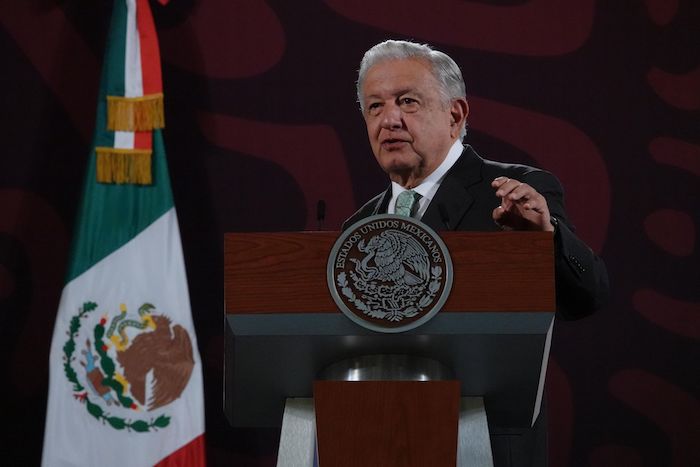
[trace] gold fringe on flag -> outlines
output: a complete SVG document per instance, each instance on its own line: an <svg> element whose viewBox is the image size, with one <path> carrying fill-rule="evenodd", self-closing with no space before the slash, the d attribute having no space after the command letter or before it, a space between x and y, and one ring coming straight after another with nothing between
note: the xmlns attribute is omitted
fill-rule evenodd
<svg viewBox="0 0 700 467"><path fill-rule="evenodd" d="M98 182L103 183L125 184L148 185L152 184L152 169L151 165L152 154L152 150L134 149L124 149L108 147L96 147L97 162L96 165L96 177Z"/></svg>
<svg viewBox="0 0 700 467"><path fill-rule="evenodd" d="M157 93L139 97L107 96L108 106L107 110L108 114L107 125L109 130L114 131L148 131L163 128L164 124L163 93Z"/></svg>

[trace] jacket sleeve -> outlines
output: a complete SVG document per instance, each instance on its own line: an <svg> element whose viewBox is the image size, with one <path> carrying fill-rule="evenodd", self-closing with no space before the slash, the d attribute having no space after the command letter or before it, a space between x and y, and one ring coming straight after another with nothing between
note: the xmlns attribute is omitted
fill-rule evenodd
<svg viewBox="0 0 700 467"><path fill-rule="evenodd" d="M565 211L563 190L560 183L552 174L542 171L536 171L529 174L524 181L532 186L546 198L551 216L555 225L554 243L557 314L561 318L570 320L584 317L603 307L609 299L609 281L606 267L602 259L595 254L582 240L577 237Z"/></svg>

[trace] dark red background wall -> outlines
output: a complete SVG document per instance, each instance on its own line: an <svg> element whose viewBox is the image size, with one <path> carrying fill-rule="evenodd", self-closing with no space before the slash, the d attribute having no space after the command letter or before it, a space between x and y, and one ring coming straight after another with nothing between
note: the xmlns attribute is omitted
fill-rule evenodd
<svg viewBox="0 0 700 467"><path fill-rule="evenodd" d="M565 186L570 213L582 237L605 258L615 293L609 306L583 322L557 322L548 377L552 466L700 466L699 348L700 278L697 246L700 174L700 6L696 0L598 1L589 0L399 1L172 0L167 7L152 4L161 39L166 107L166 142L187 263L193 310L205 372L208 454L211 465L274 466L279 431L231 429L222 415L222 233L232 231L315 229L315 204L321 198L328 204L327 229L335 229L356 207L385 186L387 180L374 161L355 102L354 79L363 51L387 38L410 38L431 44L452 55L463 68L471 107L469 141L487 158L536 164L557 174ZM48 350L92 131L97 87L111 0L1 0L0 5L0 321L0 446L4 465L30 465L40 462L47 386Z"/></svg>

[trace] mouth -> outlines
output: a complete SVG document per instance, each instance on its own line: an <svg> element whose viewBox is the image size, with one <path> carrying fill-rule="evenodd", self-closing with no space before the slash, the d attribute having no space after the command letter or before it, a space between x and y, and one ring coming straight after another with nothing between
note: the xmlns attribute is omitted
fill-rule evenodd
<svg viewBox="0 0 700 467"><path fill-rule="evenodd" d="M408 141L401 139L392 138L388 138L381 141L381 146L385 148L390 150L392 149L396 149L403 146L404 145L409 143Z"/></svg>

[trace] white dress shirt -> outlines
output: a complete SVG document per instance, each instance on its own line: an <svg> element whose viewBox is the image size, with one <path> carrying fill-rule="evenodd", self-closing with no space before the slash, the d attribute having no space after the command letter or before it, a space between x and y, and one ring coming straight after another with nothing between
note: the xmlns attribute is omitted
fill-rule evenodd
<svg viewBox="0 0 700 467"><path fill-rule="evenodd" d="M461 140L457 140L450 149L444 161L419 185L411 189L420 194L421 198L418 201L419 205L414 218L420 219L426 211L432 199L435 195L445 175L459 158L464 149ZM392 196L389 203L387 213L390 214L395 214L395 207L396 201L400 193L407 190L397 183L392 181Z"/></svg>

